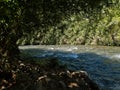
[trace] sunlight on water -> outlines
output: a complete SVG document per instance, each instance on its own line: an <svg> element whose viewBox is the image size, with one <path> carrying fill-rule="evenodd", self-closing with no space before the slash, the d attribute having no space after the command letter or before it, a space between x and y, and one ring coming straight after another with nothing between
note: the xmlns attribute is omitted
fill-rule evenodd
<svg viewBox="0 0 120 90"><path fill-rule="evenodd" d="M111 57L116 58L120 59L120 54L118 54L114 55Z"/></svg>

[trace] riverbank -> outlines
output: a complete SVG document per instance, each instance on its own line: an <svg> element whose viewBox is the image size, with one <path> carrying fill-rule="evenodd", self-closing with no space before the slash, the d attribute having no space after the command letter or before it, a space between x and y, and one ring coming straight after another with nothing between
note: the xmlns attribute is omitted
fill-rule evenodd
<svg viewBox="0 0 120 90"><path fill-rule="evenodd" d="M0 85L0 90L35 90L84 90L99 90L99 89L98 85L91 80L88 75L87 72L83 71L72 71L68 69L63 65L60 65L56 58L52 58L50 59L43 60L41 63L39 63L33 60L29 61L23 61L19 60L10 62L7 63L8 67L6 68L9 70L1 69L0 72L0 80L1 78Z"/></svg>
<svg viewBox="0 0 120 90"><path fill-rule="evenodd" d="M108 46L110 47L102 46L94 46L74 45L29 45L27 46L21 46L19 47L22 53L24 53L26 58L26 60L28 56L33 57L38 60L42 58L43 59L47 57L54 57L58 58L61 62L66 64L68 67L68 68L76 71L77 70L83 70L88 72L93 81L94 81L100 86L102 90L119 90L120 88L120 69L120 47L114 47ZM23 55L22 56L23 58Z"/></svg>

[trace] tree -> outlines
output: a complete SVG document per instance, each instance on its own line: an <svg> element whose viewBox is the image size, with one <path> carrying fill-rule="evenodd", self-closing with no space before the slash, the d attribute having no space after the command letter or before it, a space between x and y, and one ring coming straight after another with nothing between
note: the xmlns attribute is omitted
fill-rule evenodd
<svg viewBox="0 0 120 90"><path fill-rule="evenodd" d="M7 59L13 58L17 56L19 52L18 46L17 46L16 42L20 37L22 33L21 32L21 28L22 12L22 7L24 6L21 6L22 2L22 1L20 2L16 0L3 0L1 1L0 2L0 59L4 60Z"/></svg>
<svg viewBox="0 0 120 90"><path fill-rule="evenodd" d="M18 46L16 43L19 38L25 33L29 34L33 31L36 31L39 27L43 27L46 28L50 26L54 26L61 21L63 17L68 17L72 14L79 13L81 13L87 17L91 16L89 15L94 15L93 11L94 12L97 13L98 11L98 14L103 7L103 6L107 6L109 4L108 1L110 0L91 0L93 1L89 0L1 0L0 3L0 59L4 60L8 59L12 59L18 56L19 55L19 51ZM43 35L47 32L45 28L44 31L40 31L42 34Z"/></svg>

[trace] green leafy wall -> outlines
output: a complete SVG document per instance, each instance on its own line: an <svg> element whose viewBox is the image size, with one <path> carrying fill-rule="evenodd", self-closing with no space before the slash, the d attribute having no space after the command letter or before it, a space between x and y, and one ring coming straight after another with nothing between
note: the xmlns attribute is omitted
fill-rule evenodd
<svg viewBox="0 0 120 90"><path fill-rule="evenodd" d="M44 16L42 16L44 10L42 9L38 12L37 16L38 20L35 19L35 22L40 26L35 28L34 23L28 23L31 25L26 24L28 25L27 30L29 32L24 32L24 34L22 38L18 40L18 44L21 45L35 44L40 45L44 45L42 44L49 45L67 44L78 45L86 45L84 44L91 45L99 45L116 46L120 46L120 5L120 1L118 0L109 0L112 2L109 2L108 6L102 6L102 9L95 9L85 8L85 10L82 10L80 6L80 10L78 12L77 10L75 6L67 8L60 6L62 7L57 7L57 5L51 2L54 6L49 6L45 8L46 12L44 12ZM77 5L72 2L71 6L72 5ZM100 5L98 5L97 8L100 8ZM74 11L74 10L74 8L77 13L72 11ZM66 10L67 11L62 11L62 10ZM28 20L30 18L29 16ZM97 11L94 10L99 10ZM30 32L29 34L27 33ZM69 11L69 15L68 13Z"/></svg>

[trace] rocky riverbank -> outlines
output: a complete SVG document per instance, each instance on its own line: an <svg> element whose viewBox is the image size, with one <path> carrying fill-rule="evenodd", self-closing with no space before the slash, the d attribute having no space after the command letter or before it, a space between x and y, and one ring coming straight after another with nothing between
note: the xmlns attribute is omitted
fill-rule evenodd
<svg viewBox="0 0 120 90"><path fill-rule="evenodd" d="M87 72L83 71L72 72L68 71L63 71L65 72L56 73L58 74L54 73L53 73L47 76L47 75L42 76L38 78L37 86L37 90L99 90L99 88L96 83L93 82L88 76Z"/></svg>
<svg viewBox="0 0 120 90"><path fill-rule="evenodd" d="M84 71L72 71L67 69L64 65L60 65L57 59L52 58L54 59L46 59L48 60L44 61L43 60L44 64L38 63L34 61L27 61L27 62L19 60L12 62L8 62L7 65L7 70L1 67L0 72L0 90L35 90L100 90L98 86L95 82L90 79L88 73Z"/></svg>

